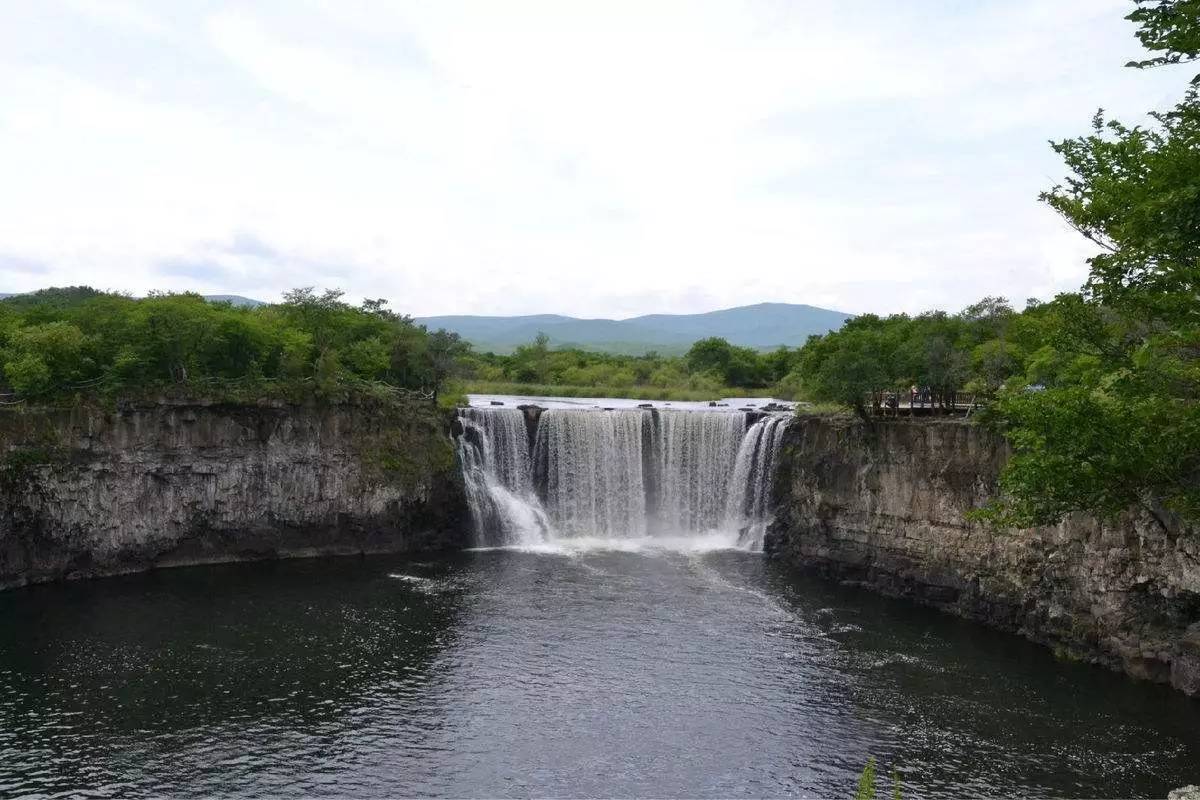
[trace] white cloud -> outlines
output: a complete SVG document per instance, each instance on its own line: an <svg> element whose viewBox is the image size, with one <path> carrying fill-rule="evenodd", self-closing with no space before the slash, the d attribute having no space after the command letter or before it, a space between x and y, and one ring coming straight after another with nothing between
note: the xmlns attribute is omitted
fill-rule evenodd
<svg viewBox="0 0 1200 800"><path fill-rule="evenodd" d="M339 285L353 297L385 296L410 313L517 313L549 311L595 316L694 310L768 300L808 302L857 312L958 308L984 294L1047 295L1080 283L1088 249L1034 199L1060 172L1044 141L1082 132L1097 105L1129 118L1182 94L1182 75L1122 70L1137 49L1122 0L991 0L977 3L657 2L307 2L191 5L66 0L49 13L12 13L0 40L0 247L0 292L79 282L120 289L185 288L272 297L299 283ZM87 42L87 47L47 49L55 41ZM238 240L260 242L257 253L237 249ZM44 271L11 269L5 264L44 265Z"/></svg>

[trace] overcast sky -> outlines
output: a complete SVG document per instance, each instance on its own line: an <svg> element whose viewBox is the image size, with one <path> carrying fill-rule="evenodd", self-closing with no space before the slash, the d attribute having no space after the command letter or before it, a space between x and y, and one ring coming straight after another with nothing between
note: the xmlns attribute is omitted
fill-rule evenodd
<svg viewBox="0 0 1200 800"><path fill-rule="evenodd" d="M158 288L242 294L270 301L291 286L341 287L352 298L386 296L395 309L414 314L558 312L590 317L698 311L764 301L802 302L853 312L958 309L985 294L1044 298L1082 283L1090 249L1035 197L1063 174L1046 140L1083 134L1097 106L1132 121L1181 97L1188 73L1123 69L1140 52L1124 0L873 0L513 2L374 2L295 0L267 3L0 0L0 292L78 283L139 293Z"/></svg>

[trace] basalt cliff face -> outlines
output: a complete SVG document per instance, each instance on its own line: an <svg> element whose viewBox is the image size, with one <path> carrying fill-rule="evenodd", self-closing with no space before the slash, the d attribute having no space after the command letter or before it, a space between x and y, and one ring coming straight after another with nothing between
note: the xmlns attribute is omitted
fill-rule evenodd
<svg viewBox="0 0 1200 800"><path fill-rule="evenodd" d="M1064 655L1103 664L1139 677L1169 683L1188 694L1200 696L1200 531L1189 530L1168 517L1133 512L1109 523L1079 516L1052 527L1019 530L998 528L968 521L966 514L995 496L998 476L1010 452L1003 440L969 423L885 421L870 427L846 418L798 418L788 429L776 485L777 515L763 545L769 554L803 570L921 602L1043 642Z"/></svg>
<svg viewBox="0 0 1200 800"><path fill-rule="evenodd" d="M278 557L442 549L466 546L465 503L451 445L438 413L426 403L368 402L336 405L232 405L193 403L159 403L114 410L83 407L0 415L0 589L58 579L122 573L155 567Z"/></svg>

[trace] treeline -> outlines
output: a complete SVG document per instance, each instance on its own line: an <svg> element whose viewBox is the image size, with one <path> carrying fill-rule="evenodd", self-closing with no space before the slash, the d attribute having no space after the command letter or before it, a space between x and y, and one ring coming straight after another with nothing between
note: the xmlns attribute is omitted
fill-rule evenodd
<svg viewBox="0 0 1200 800"><path fill-rule="evenodd" d="M955 402L986 403L1004 388L1014 391L1039 391L1089 367L1091 360L1064 347L1063 332L1066 320L1081 313L1083 299L1078 295L1062 295L1050 304L1028 299L1025 311L1017 313L1005 298L988 297L956 314L937 311L914 316L901 314L884 317L868 314L850 320L838 331L812 338L797 352L790 380L798 386L799 394L807 399L835 402L850 407L864 417L886 405L888 398L911 402L914 387L926 403L952 408Z"/></svg>
<svg viewBox="0 0 1200 800"><path fill-rule="evenodd" d="M344 302L340 290L317 293L308 287L289 291L280 304L249 307L207 301L197 294L155 294L139 299L78 286L10 297L0 303L0 401L9 403L89 392L132 393L178 387L219 395L221 387L243 386L252 391L273 389L332 394L355 386L374 385L436 393L468 349L456 334L441 331L431 332L386 308L384 300L369 300L356 307Z"/></svg>
<svg viewBox="0 0 1200 800"><path fill-rule="evenodd" d="M732 345L724 339L714 337L697 341L684 356L665 356L654 353L636 356L600 353L571 348L551 349L548 338L542 335L529 344L518 347L513 354L473 353L462 360L462 375L470 381L482 382L582 387L615 391L639 388L684 389L710 393L714 397L730 389L763 389L776 385L791 369L796 351L785 348L766 353Z"/></svg>
<svg viewBox="0 0 1200 800"><path fill-rule="evenodd" d="M715 396L728 391L764 392L780 398L835 403L868 415L892 396L906 401L915 386L931 405L970 400L984 404L1004 388L1034 392L1092 367L1092 358L1072 353L1063 330L1068 319L1078 319L1084 308L1081 295L1064 295L1049 304L1029 299L1024 311L1016 312L1005 298L987 297L959 313L931 312L915 316L901 314L884 317L868 314L851 319L840 330L811 338L804 346L761 352L712 337L696 342L685 355L676 357L611 355L574 349L551 349L544 336L509 355L471 354L464 359L462 375L473 381L565 387L584 387L615 392L644 388L697 390Z"/></svg>
<svg viewBox="0 0 1200 800"><path fill-rule="evenodd" d="M384 300L367 300L357 306L346 303L340 291L292 290L278 304L249 307L209 301L197 294L152 294L144 299L102 292L86 287L53 288L0 300L0 404L91 393L130 394L173 388L216 395L225 387L243 386L249 391L313 390L325 394L370 384L436 393L453 377L472 385L515 384L578 388L607 394L643 388L714 398L725 392L776 388L794 367L797 351L784 348L764 354L714 337L697 342L684 356L631 356L551 348L545 335L507 355L474 352L456 333L431 331L388 309Z"/></svg>

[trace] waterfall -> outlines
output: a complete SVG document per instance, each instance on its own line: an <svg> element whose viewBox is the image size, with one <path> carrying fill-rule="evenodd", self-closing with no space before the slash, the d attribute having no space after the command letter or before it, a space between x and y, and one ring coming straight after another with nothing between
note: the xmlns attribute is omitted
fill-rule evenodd
<svg viewBox="0 0 1200 800"><path fill-rule="evenodd" d="M540 468L544 468L544 501L549 514L561 534L571 536L629 537L646 535L646 504L643 467L643 428L649 416L640 410L618 410L603 412L572 409L550 409L540 415L535 446L535 456Z"/></svg>
<svg viewBox="0 0 1200 800"><path fill-rule="evenodd" d="M550 524L533 490L527 430L523 412L517 409L467 409L461 410L459 417L463 430L458 439L458 454L463 474L467 498L478 542L482 545L529 545L544 542L550 534Z"/></svg>
<svg viewBox="0 0 1200 800"><path fill-rule="evenodd" d="M739 412L711 411L668 411L660 413L656 449L657 523L675 532L701 531L716 528L723 520L731 472L746 428L746 415Z"/></svg>
<svg viewBox="0 0 1200 800"><path fill-rule="evenodd" d="M739 532L738 545L746 549L761 552L765 531L770 522L770 507L772 480L782 438L790 418L785 416L767 416L754 423L742 439L737 453L729 499L725 512L726 524Z"/></svg>
<svg viewBox="0 0 1200 800"><path fill-rule="evenodd" d="M770 488L777 452L788 417L771 414L748 425L749 415L741 411L646 409L536 409L529 421L519 408L472 408L461 411L458 451L478 543L484 546L531 546L591 539L637 541L666 537L693 539L703 534L748 549L760 549L769 513Z"/></svg>

